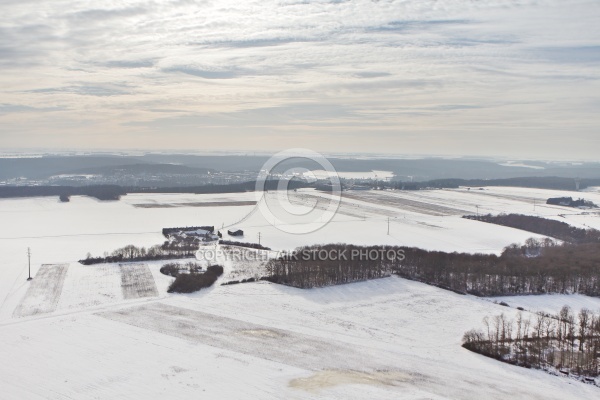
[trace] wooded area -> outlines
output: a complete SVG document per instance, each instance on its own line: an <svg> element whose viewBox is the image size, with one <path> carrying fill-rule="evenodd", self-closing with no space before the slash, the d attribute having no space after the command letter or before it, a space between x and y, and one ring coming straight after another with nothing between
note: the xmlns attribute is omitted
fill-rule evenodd
<svg viewBox="0 0 600 400"><path fill-rule="evenodd" d="M398 260L396 256L387 258L388 251L396 255L400 248L388 246L358 246L346 244L329 244L308 246L298 248L293 253L285 254L274 260L270 260L267 266L270 275L269 280L276 283L302 288L320 287L347 283L390 276ZM370 253L380 255L384 253L382 257L370 257Z"/></svg>
<svg viewBox="0 0 600 400"><path fill-rule="evenodd" d="M515 320L509 319L504 313L493 317L485 317L483 321L484 329L476 329L466 332L463 338L463 347L480 354L519 366L549 370L555 369L565 375L574 374L578 376L591 378L599 376L600 346L600 315L585 308L581 309L577 314L566 305L554 315L539 313L532 319L519 312Z"/></svg>
<svg viewBox="0 0 600 400"><path fill-rule="evenodd" d="M557 245L550 239L542 240L528 239L524 246L512 245L506 248L501 256L490 255L438 252L412 248L405 250L406 261L397 267L395 271L399 276L424 282L459 292L483 296L554 293L578 293L594 296L600 296L600 243L589 243L577 245L571 244Z"/></svg>
<svg viewBox="0 0 600 400"><path fill-rule="evenodd" d="M572 226L564 222L533 216L517 214L500 214L495 216L489 214L485 215L468 215L463 218L505 226L523 230L534 233L551 237L571 243L600 243L600 231L593 229L583 229Z"/></svg>
<svg viewBox="0 0 600 400"><path fill-rule="evenodd" d="M273 282L301 288L307 288L340 284L388 276L393 273L405 278L419 281L457 292L483 296L554 293L578 293L600 297L600 243L572 244L558 245L550 239L542 240L528 239L524 246L512 245L506 248L501 256L485 254L450 253L406 247L376 246L367 247L342 244L316 245L298 248L295 253L310 256L294 257L286 255L268 262L269 278ZM345 260L319 256L332 250L334 254L358 252L401 253L402 257L389 258L349 257Z"/></svg>
<svg viewBox="0 0 600 400"><path fill-rule="evenodd" d="M247 182L218 185L214 184L209 184L201 186L161 187L142 187L111 185L66 186L51 186L47 185L33 186L0 186L0 198L11 198L56 196L65 199L77 195L94 197L100 200L119 200L121 196L131 193L184 193L203 194L226 193L239 193L256 191L256 181L249 181ZM291 190L306 187L311 187L308 183L298 180L290 180L286 189ZM279 190L279 180L267 180L264 184L264 189L272 191Z"/></svg>

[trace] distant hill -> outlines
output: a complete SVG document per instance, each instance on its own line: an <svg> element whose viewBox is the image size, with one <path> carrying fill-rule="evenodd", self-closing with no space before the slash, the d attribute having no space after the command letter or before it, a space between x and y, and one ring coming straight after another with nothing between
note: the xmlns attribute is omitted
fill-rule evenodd
<svg viewBox="0 0 600 400"><path fill-rule="evenodd" d="M134 158L114 156L45 156L37 158L0 158L0 180L23 177L31 179L38 179L47 178L51 176L83 168L91 168L122 165L139 163L139 160Z"/></svg>
<svg viewBox="0 0 600 400"><path fill-rule="evenodd" d="M129 174L133 175L144 174L170 174L174 175L185 174L205 174L209 172L214 172L214 169L204 168L195 168L183 165L165 164L124 164L126 165L104 166L82 168L64 172L67 174L79 174L83 175L88 174L95 174L107 176L121 174Z"/></svg>
<svg viewBox="0 0 600 400"><path fill-rule="evenodd" d="M236 155L211 156L174 154L148 154L140 156L96 155L76 156L47 156L36 158L0 158L0 180L4 180L22 177L30 179L44 179L54 175L65 174L98 174L109 175L119 173L137 174L142 173L188 174L205 173L209 170L228 172L237 172L246 171L256 174L270 157L264 156ZM499 163L493 160L425 158L421 159L367 158L354 158L332 157L328 159L336 170L346 172L365 172L375 170L392 171L398 180L418 182L446 179L508 179L522 177L555 177L588 179L600 178L600 163L554 163L535 161L526 161L510 164ZM285 162L285 168L302 167L314 170L323 168L313 161L298 158Z"/></svg>

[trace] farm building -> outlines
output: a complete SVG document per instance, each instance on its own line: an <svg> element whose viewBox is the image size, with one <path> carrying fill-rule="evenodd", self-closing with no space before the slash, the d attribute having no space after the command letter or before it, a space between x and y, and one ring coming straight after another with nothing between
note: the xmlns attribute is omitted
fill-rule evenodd
<svg viewBox="0 0 600 400"><path fill-rule="evenodd" d="M186 237L197 237L201 238L204 242L218 240L218 236L211 231L203 229L198 229L194 230L182 232L181 236Z"/></svg>

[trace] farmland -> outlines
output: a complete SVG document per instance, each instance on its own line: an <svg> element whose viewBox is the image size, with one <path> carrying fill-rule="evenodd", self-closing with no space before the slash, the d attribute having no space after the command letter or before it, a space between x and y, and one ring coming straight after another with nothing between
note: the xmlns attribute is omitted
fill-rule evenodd
<svg viewBox="0 0 600 400"><path fill-rule="evenodd" d="M305 235L289 234L254 210L254 193L201 195L179 194L126 195L118 202L102 202L74 195L67 204L48 197L0 201L3 222L0 228L0 352L7 361L1 368L0 383L7 398L32 399L86 399L116 397L130 399L157 397L206 398L358 398L504 399L510 394L514 398L575 399L597 397L598 388L566 378L503 364L460 348L462 333L479 324L484 316L504 312L512 319L520 305L527 310L553 310L566 303L598 310L598 300L581 296L534 296L506 298L507 308L488 299L466 296L395 277L326 288L298 289L264 282L219 286L223 282L261 276L268 255L303 245L334 243L414 246L434 250L497 254L510 243L522 243L534 234L519 230L461 218L466 213L520 213L559 220L575 226L600 228L598 210L583 210L543 204L548 197L574 196L600 203L599 192L576 193L547 190L492 187L408 192L390 191L344 192L338 213L328 225ZM199 225L234 226L244 229L242 241L255 242L259 239L274 251L243 249L257 256L250 262L220 255L225 272L214 287L186 296L166 293L173 278L160 273L161 261L83 266L77 262L89 252L96 255L130 244L147 247L163 242L162 227ZM313 204L331 194L300 189L292 200L296 204ZM32 281L27 282L27 246L32 248Z"/></svg>

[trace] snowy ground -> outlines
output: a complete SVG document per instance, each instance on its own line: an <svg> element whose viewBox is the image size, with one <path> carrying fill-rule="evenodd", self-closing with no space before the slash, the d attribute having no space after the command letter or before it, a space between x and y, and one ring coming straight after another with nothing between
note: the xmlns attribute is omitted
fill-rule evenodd
<svg viewBox="0 0 600 400"><path fill-rule="evenodd" d="M520 307L533 312L540 311L553 314L557 314L562 307L566 305L572 308L576 314L583 308L587 308L594 312L600 312L600 298L595 298L577 294L566 295L554 294L548 295L520 296L506 296L490 298L490 301L505 302L511 307Z"/></svg>
<svg viewBox="0 0 600 400"><path fill-rule="evenodd" d="M490 300L460 295L396 277L321 289L301 290L262 282L220 287L223 281L259 276L265 271L262 257L252 262L222 260L226 271L214 287L192 295L170 295L165 292L172 278L158 272L162 262L84 265L75 262L90 252L95 255L129 244L148 246L162 242L161 227L235 224L246 232L241 241L255 242L260 231L263 243L277 251L305 244L337 242L412 245L441 250L499 253L505 245L532 237L530 233L459 218L463 212L512 212L539 214L581 226L599 226L597 213L540 204L547 197L570 195L600 203L600 192L576 193L510 188L490 188L405 192L354 192L344 199L332 223L308 235L291 235L272 226L251 204L255 194L199 195L128 195L119 202L102 202L75 196L69 204L50 198L0 200L0 353L5 361L0 367L1 398L14 399L276 398L503 399L574 399L598 397L599 389L578 382L508 365L466 351L459 346L464 331L481 326L482 317L503 312L512 315L517 310L496 305ZM584 296L531 296L500 299L515 307L555 311L565 303L597 309L598 301ZM309 202L325 194L299 190L297 200ZM32 281L27 281L26 247L32 248ZM540 201L533 211L533 200Z"/></svg>

